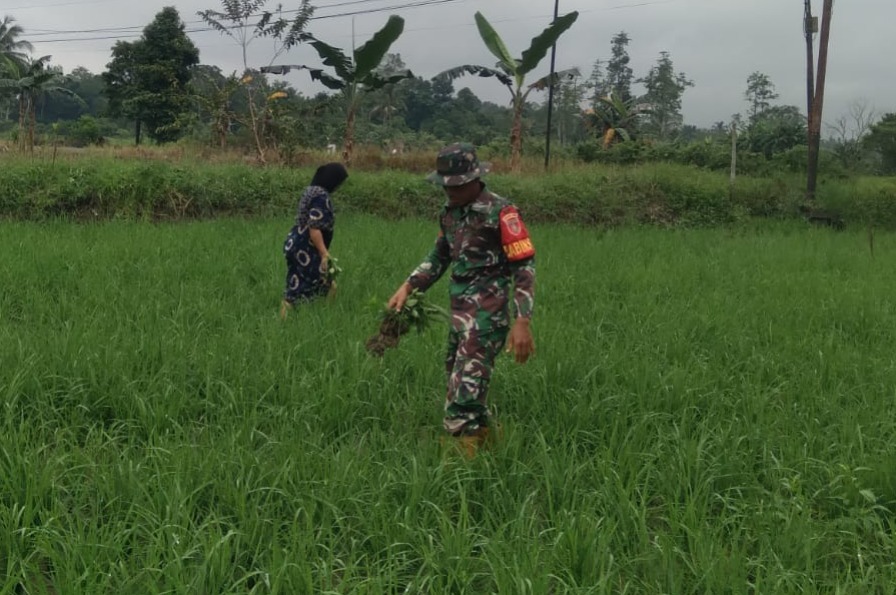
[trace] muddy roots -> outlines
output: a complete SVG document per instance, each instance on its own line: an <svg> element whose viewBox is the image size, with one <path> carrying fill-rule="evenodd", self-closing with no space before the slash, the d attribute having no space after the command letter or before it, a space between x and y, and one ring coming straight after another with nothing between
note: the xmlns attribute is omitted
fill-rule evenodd
<svg viewBox="0 0 896 595"><path fill-rule="evenodd" d="M407 333L410 329L410 324L397 316L387 316L380 324L379 332L373 335L366 341L365 346L369 353L377 357L382 357L386 350L399 346L401 336Z"/></svg>

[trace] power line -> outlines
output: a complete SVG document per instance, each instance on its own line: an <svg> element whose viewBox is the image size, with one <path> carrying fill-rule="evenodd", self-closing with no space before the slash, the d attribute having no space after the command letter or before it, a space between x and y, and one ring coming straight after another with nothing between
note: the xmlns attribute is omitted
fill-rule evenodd
<svg viewBox="0 0 896 595"><path fill-rule="evenodd" d="M22 10L27 10L73 6L116 2L118 0L85 0L83 1L72 1L49 4L37 5L32 4L24 6L3 8L7 11ZM370 2L385 1L383 0L352 0L348 2L336 3L317 6L315 8L327 8L344 5L359 4ZM285 12L298 12L296 11L282 11Z"/></svg>
<svg viewBox="0 0 896 595"><path fill-rule="evenodd" d="M30 38L46 35L62 35L96 33L105 33L124 32L144 29L146 25L136 25L134 26L108 27L92 29L68 30L46 30L42 29L30 30L35 32L29 32ZM462 0L418 0L408 4L328 15L311 16L310 20L315 20L379 12L387 10L411 8ZM349 0L325 5L314 6L315 10L333 8L378 2L383 2L389 0ZM181 21L186 25L193 25L205 23L205 20L198 19ZM302 9L281 10L275 14L285 14L298 13ZM239 27L239 24L231 28ZM103 2L108 0L97 0Z"/></svg>
<svg viewBox="0 0 896 595"><path fill-rule="evenodd" d="M16 7L10 7L3 9L7 11L18 10L24 10L59 7L83 5L90 4L96 4L113 2L116 0L89 0L81 2L66 2L42 5L31 5Z"/></svg>
<svg viewBox="0 0 896 595"><path fill-rule="evenodd" d="M145 26L127 27L115 27L94 29L72 30L33 30L29 32L28 37L30 39L37 37L48 35L68 35L94 33L106 33L123 32L135 30L141 30L146 27ZM44 41L37 40L43 43Z"/></svg>
<svg viewBox="0 0 896 595"><path fill-rule="evenodd" d="M412 8L466 1L467 0L422 0L415 3L357 11L311 17L309 20L318 20L374 13L407 8ZM110 33L118 31L123 32L144 29L145 25L135 26L97 29L91 30L69 30L49 31L31 34L30 37L53 34ZM36 43L50 43L122 39L139 37L139 30L129 34L91 37L78 37L67 39L36 40ZM672 3L678 0L660 0L656 1L625 5L619 5L598 9L584 9L578 11L583 13L624 9ZM550 18L547 14L491 20L492 23L509 22ZM406 29L405 32L414 32L446 29L446 24L435 27L425 27ZM202 33L218 30L208 27L184 30L188 33ZM341 4L355 4L382 0L355 0ZM460 23L451 26L472 26L476 23ZM201 23L205 21L186 21L184 24ZM242 25L227 27L234 30ZM294 10L282 12L298 12Z"/></svg>
<svg viewBox="0 0 896 595"><path fill-rule="evenodd" d="M467 0L416 0L418 1L403 4L325 15L313 16L308 20L319 20L384 12L394 10L401 10L460 2ZM82 41L94 41L120 39L139 37L142 33L135 31L128 34L87 37L64 38L43 40L36 40L35 43L56 43ZM118 31L122 32L145 28L145 26L111 28L105 29L61 31L60 34L96 33L112 33ZM211 27L201 27L203 28L185 29L185 33L201 33L219 30ZM362 3L382 0L351 0L353 1L339 4L328 5L328 7ZM231 29L238 29L245 25L235 25L226 28ZM299 12L296 10L289 10L282 13ZM199 23L205 21L190 21L190 23ZM255 24L246 24L251 27Z"/></svg>
<svg viewBox="0 0 896 595"><path fill-rule="evenodd" d="M51 30L37 29L29 31L29 38L39 37L47 35L72 35L96 33L100 33L134 32L130 35L122 35L122 37L132 37L144 29L145 25L126 26L73 30ZM466 0L419 0L408 4L397 5L357 11L346 12L329 15L312 16L309 20L318 20L381 12L388 10L396 10L442 4ZM578 12L583 13L626 9L672 3L677 0L655 0L653 1L618 5L601 8L579 9ZM349 0L315 7L317 9L322 9L387 1L389 0ZM550 18L549 14L518 17L494 20L493 23ZM65 39L55 40L37 40L42 43L51 43L65 41L85 41L111 39L111 37L104 37L92 38L86 37L69 40ZM104 2L109 0L88 1L88 2L74 2L57 5L44 5L48 6L61 6ZM445 26L409 29L405 31L444 30ZM183 21L185 25L202 24L204 20ZM210 28L192 29L186 32L202 32L213 30ZM297 13L299 9L281 11L282 14ZM456 26L471 26L471 23L464 23ZM239 24L229 28L239 28Z"/></svg>
<svg viewBox="0 0 896 595"><path fill-rule="evenodd" d="M679 0L657 0L657 1L626 5L619 5L602 8L588 9L578 9L578 13L606 12L604 11L619 10L629 8L639 8L645 6L673 3ZM490 19L490 23L495 24L501 23L534 20L552 19L551 13L518 17L509 17L501 19ZM443 24L438 26L413 28L404 30L405 33L426 31L441 30L453 27L468 27L475 26L475 22L464 22L466 23Z"/></svg>
<svg viewBox="0 0 896 595"><path fill-rule="evenodd" d="M139 37L145 25L88 30L64 30L42 33L49 34L110 33L132 31L132 33L117 35L36 40L35 43L45 44L52 43L67 43L83 41L123 40ZM308 20L319 20L406 9L461 2L467 0L418 0L404 4L327 15L313 16ZM585 13L637 8L676 2L678 0L654 0L635 4L623 4L599 8L579 9L579 13ZM549 14L522 17L513 17L491 20L495 23L551 18ZM327 5L317 8L330 8L339 6L363 4L373 2L380 2L388 0L351 0ZM446 29L447 24L435 27L425 27L406 29L405 33ZM205 33L219 30L209 27L185 29L185 33ZM468 27L476 24L468 22L452 25L454 27ZM201 20L184 22L187 24L196 24L206 22ZM289 10L282 13L293 13L299 10ZM227 28L236 29L242 25L236 25Z"/></svg>

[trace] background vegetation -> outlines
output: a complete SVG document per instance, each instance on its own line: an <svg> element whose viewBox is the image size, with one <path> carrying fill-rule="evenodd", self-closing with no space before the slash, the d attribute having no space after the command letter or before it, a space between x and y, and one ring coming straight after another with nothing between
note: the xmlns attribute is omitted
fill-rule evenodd
<svg viewBox="0 0 896 595"><path fill-rule="evenodd" d="M175 8L162 10L135 42L116 42L107 71L97 74L80 67L67 74L51 64L51 56L32 58L26 32L7 16L0 25L0 133L28 152L33 145L81 145L141 142L145 135L154 142L236 149L263 162L294 163L300 154L342 144L390 155L419 150L430 151L461 138L507 156L519 146L524 154L536 160L544 152L547 117L546 77L526 87L512 71L506 48L498 53L506 63L502 68L463 65L442 73L412 74L400 55L386 53L401 29L398 17L364 47L364 55L354 55L316 40L308 28L313 9L305 0L288 17L262 2L222 3L222 11L205 10L198 15L236 43L235 51L245 50L259 37L274 38L279 49L271 56L272 66L258 67L244 62L244 71L228 73L201 61ZM757 71L745 80L744 106L731 106L733 119L702 129L683 121L682 104L688 89L700 84L675 68L673 56L663 51L647 73L634 73L629 65L629 35L620 31L610 42L610 60L594 62L586 75L576 68L555 79L552 145L557 156L583 161L621 164L668 161L718 170L730 168L731 130L736 130L740 173L752 176L806 171L806 117L800 107L778 104L774 81ZM896 174L896 130L891 105L880 113L857 97L850 112L828 121L821 166L830 172L860 175ZM513 90L513 106L481 101L468 87L455 88L457 76L470 73L491 76ZM317 49L325 66L338 65L332 75L317 64L283 66L283 52L299 43L310 43ZM301 95L279 77L294 68L307 69L322 89L314 96ZM534 57L550 43L542 33L523 54L530 59L526 72L539 65ZM484 60L493 59L485 50L504 47L496 32L482 28ZM566 27L575 19L572 13L561 19ZM356 62L363 67L353 75Z"/></svg>

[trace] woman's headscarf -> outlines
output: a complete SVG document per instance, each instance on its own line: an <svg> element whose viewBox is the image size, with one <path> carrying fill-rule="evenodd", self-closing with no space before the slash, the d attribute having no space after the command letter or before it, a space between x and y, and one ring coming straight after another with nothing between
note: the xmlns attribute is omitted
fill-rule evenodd
<svg viewBox="0 0 896 595"><path fill-rule="evenodd" d="M347 179L348 173L343 165L340 163L333 162L320 166L317 170L310 185L322 187L328 192L333 192Z"/></svg>

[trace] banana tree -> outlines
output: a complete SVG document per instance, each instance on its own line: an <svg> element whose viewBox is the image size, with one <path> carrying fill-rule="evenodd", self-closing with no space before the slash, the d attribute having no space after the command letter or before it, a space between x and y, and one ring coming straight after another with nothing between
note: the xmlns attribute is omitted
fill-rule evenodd
<svg viewBox="0 0 896 595"><path fill-rule="evenodd" d="M401 17L393 15L389 17L386 25L367 42L355 50L351 59L341 50L316 39L309 42L315 49L325 65L333 68L333 75L321 69L302 65L278 65L261 68L262 72L274 74L285 74L292 69L307 69L312 79L318 81L329 89L342 92L345 103L345 112L346 116L342 157L346 165L350 165L354 146L354 129L356 116L363 94L414 76L409 70L386 76L377 73L376 69L382 62L391 46L403 32L404 21Z"/></svg>
<svg viewBox="0 0 896 595"><path fill-rule="evenodd" d="M193 96L201 110L211 118L213 134L220 148L225 148L233 123L237 121L238 117L232 106L233 96L243 84L241 79L234 73L225 78L218 68L200 67L194 71L192 90ZM200 118L205 114L200 113Z"/></svg>
<svg viewBox="0 0 896 595"><path fill-rule="evenodd" d="M584 112L586 126L602 139L603 148L607 148L615 142L628 141L634 137L639 118L643 115L650 113L650 105L636 98L625 100L611 93L602 97L598 97L593 108L590 108Z"/></svg>
<svg viewBox="0 0 896 595"><path fill-rule="evenodd" d="M494 77L508 88L512 96L513 120L510 139L511 147L511 168L513 172L519 172L522 146L522 113L529 94L534 90L543 90L555 85L561 80L579 75L577 69L564 70L541 78L530 84L526 84L526 76L537 67L561 35L572 26L579 15L575 11L555 19L541 34L533 38L528 49L524 51L519 59L512 57L500 36L480 12L475 13L475 20L481 37L487 48L499 60L495 68L475 65L465 65L446 70L435 77L446 77L452 80L468 74L483 77Z"/></svg>

